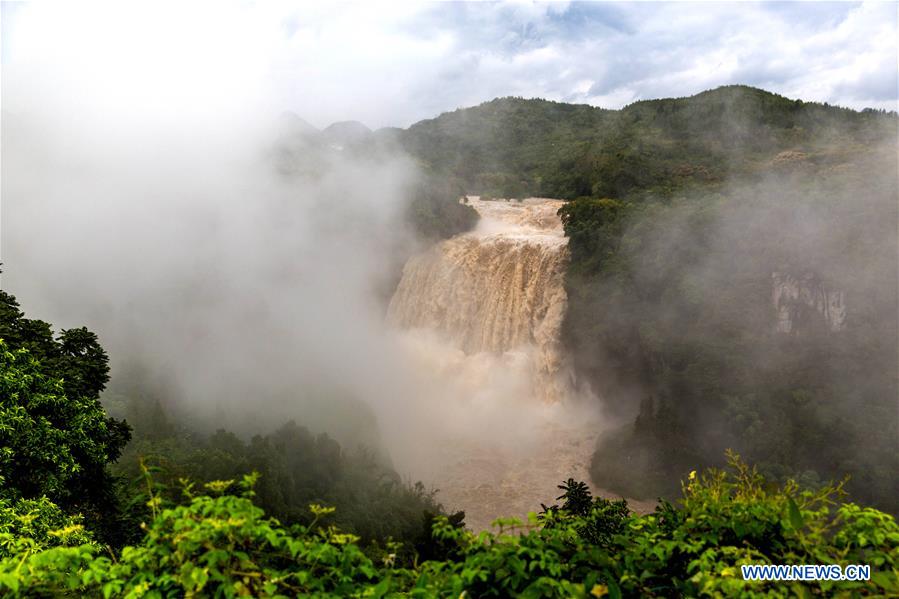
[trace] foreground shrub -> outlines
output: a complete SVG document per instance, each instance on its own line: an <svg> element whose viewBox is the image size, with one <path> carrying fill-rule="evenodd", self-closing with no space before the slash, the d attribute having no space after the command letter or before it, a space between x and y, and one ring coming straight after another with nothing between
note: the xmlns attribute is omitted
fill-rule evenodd
<svg viewBox="0 0 899 599"><path fill-rule="evenodd" d="M441 557L406 568L396 567L396 544L389 544L385 557L377 562L364 554L354 537L324 523L333 509L312 505L313 523L287 529L252 503L253 476L240 483L240 494L229 494L231 482L208 483L204 494L195 495L188 486L185 504L162 508L157 494L149 503L153 516L142 542L114 556L82 537L72 537L60 546L20 543L0 561L0 593L32 597L50 595L149 597L206 596L502 597L855 596L895 596L899 590L899 528L891 515L841 501L841 485L801 491L794 483L774 487L735 456L730 456L731 469L690 474L679 506L663 502L651 515L630 514L624 502L593 498L584 484L571 480L562 485L562 506L552 506L522 522L514 519L497 520L498 533L471 534L444 516L433 518L432 537ZM865 582L780 583L743 581L739 570L742 564L870 564L873 578ZM14 511L0 509L0 530L8 530ZM37 528L33 535L58 538Z"/></svg>

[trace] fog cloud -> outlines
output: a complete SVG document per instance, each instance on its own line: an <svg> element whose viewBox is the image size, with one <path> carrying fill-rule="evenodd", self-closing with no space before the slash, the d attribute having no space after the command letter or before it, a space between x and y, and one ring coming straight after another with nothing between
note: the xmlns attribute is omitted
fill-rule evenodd
<svg viewBox="0 0 899 599"><path fill-rule="evenodd" d="M266 429L290 417L301 418L303 400L381 398L397 391L398 376L382 326L382 311L376 293L408 238L402 222L409 188L419 174L409 159L395 154L351 159L336 151L317 151L317 169L306 176L286 176L277 169L278 112L272 112L271 90L260 77L266 58L229 47L244 28L234 11L202 13L208 27L197 30L147 10L108 7L110 20L99 23L98 14L25 12L19 16L21 41L3 72L3 287L17 296L30 316L45 319L62 328L85 325L96 331L113 358L113 380L136 361L150 380L165 380L170 402L246 432ZM186 16L193 27L199 14Z"/></svg>
<svg viewBox="0 0 899 599"><path fill-rule="evenodd" d="M127 99L133 106L198 95L202 111L259 94L279 110L293 110L320 128L338 120L357 119L372 127L404 126L437 113L511 94L617 108L640 99L684 96L729 83L749 84L792 97L852 107L897 109L897 15L891 3L421 3L393 3L389 9L370 3L332 5L282 2L245 4L191 2L189 6L80 3L76 6L4 4L4 64L46 55L48 48L64 49L66 63L80 60L77 85L95 95L92 101L113 104Z"/></svg>
<svg viewBox="0 0 899 599"><path fill-rule="evenodd" d="M20 10L3 82L3 288L18 297L27 314L65 328L84 325L97 332L112 358L112 391L139 375L141 394L152 388L170 411L208 428L223 426L241 433L267 432L291 417L317 430L328 430L347 445L374 442L366 405L372 409L395 457L419 457L418 466L434 459L414 449L433 439L432 431L526 441L540 409L524 407L526 367L488 356L472 361L434 341L402 337L386 325L383 289L416 243L404 220L410 188L422 174L410 158L396 153L351 154L292 139L293 160L310 162L311 168L285 169L279 144L286 140L279 84L271 69L283 58L281 41L268 42L266 26L282 21L232 6L210 12L189 7L175 19L152 8L115 7L51 10L39 6ZM308 93L308 101L324 106L353 89L352 81L331 90L310 73L294 73L288 80ZM399 41L399 51L410 57L422 54ZM366 103L356 95L352 105L363 109Z"/></svg>

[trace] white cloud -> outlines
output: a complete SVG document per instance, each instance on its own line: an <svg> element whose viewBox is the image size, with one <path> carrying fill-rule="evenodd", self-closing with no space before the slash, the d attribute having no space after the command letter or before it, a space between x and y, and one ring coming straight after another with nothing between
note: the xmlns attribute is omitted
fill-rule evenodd
<svg viewBox="0 0 899 599"><path fill-rule="evenodd" d="M614 109L636 99L688 95L723 84L746 83L793 97L849 106L895 109L897 100L897 15L893 3L718 4L714 3L645 4L565 3L376 4L281 3L147 4L137 9L131 4L29 5L15 12L12 62L68 61L91 67L72 70L89 73L83 91L108 103L131 103L152 113L172 104L183 108L186 95L201 113L204 107L259 102L260 109L293 110L320 127L341 119L359 119L371 126L406 125L444 111L509 94L593 103Z"/></svg>

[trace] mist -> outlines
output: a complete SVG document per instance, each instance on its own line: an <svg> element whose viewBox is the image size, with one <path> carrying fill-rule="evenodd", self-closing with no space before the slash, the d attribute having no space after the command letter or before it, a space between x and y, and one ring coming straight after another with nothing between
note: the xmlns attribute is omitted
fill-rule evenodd
<svg viewBox="0 0 899 599"><path fill-rule="evenodd" d="M595 381L618 428L601 436L593 465L593 476L639 498L666 488L670 494L695 463L723 465L725 449L734 449L772 478L794 477L812 485L849 474L849 492L869 502L890 495L876 480L895 467L899 423L897 377L899 322L897 311L897 150L895 118L885 118L863 147L853 146L846 133L822 127L808 145L814 151L778 153L755 171L732 177L710 190L687 190L666 201L650 202L633 210L623 221L615 268L604 276L570 283L584 288L568 316L565 333L579 367ZM600 313L601 334L585 333Z"/></svg>
<svg viewBox="0 0 899 599"><path fill-rule="evenodd" d="M189 6L173 16L150 7L91 6L80 8L4 7L2 118L2 284L30 315L63 329L87 325L110 354L112 379L103 400L112 412L129 396L160 404L174 419L206 433L225 427L245 438L270 432L290 420L336 437L344 447L370 446L405 476L437 481L448 464L484 459L516 459L509 472L571 440L579 448L546 476L577 475L596 435L606 434L597 457L642 473L616 473L594 460L594 483L631 496L649 496L632 481L657 475L669 481L699 463L719 463L725 446L763 457L796 432L771 426L761 444L748 438L778 418L755 412L753 391L776 379L781 385L765 407L830 388L846 391L845 401L822 418L828 422L863 411L883 426L872 436L859 429L839 437L854 447L835 468L852 468L888 448L896 361L896 254L896 177L895 124L862 140L850 129L825 130L811 111L801 125L816 129L805 154L787 152L745 169L759 154L806 135L799 125L784 139L748 105L724 106L719 114L691 108L671 130L699 132L683 147L716 170L719 155L732 158L725 177L693 196L690 188L659 199L627 185L683 182L669 148L638 123L667 118L647 102L627 114L578 106L576 122L548 103L496 100L496 113L483 106L409 131L408 145L433 162L426 167L391 142L398 130L372 133L379 142L350 149L308 133L333 121L361 118L369 125L390 125L488 98L467 91L444 108L442 92L453 80L430 80L415 60L438 61L458 43L450 33L416 44L403 37L414 10L395 18L367 8L377 39L404 39L366 63L355 45L341 54L342 37L367 30L362 17L319 31L313 14L242 6ZM620 238L620 257L630 279L571 277L566 237L542 250L522 218L489 220L452 243L422 239L408 215L421 182L442 166L472 187L498 180L532 193L613 195L635 205ZM637 428L634 419L696 442L675 464L615 444L615 433ZM422 284L408 285L407 303L428 303L434 312L398 326L387 318L391 296L408 274ZM548 363L566 377L555 403L534 393L533 372ZM799 297L821 295L845 316L833 331L819 325L822 308ZM495 344L458 344L456 325L478 336L488 322ZM774 300L778 280L800 288L783 307ZM363 67L395 55L403 59L374 75ZM411 73L392 89L389 74L406 65ZM802 454L795 464L815 471L816 457ZM551 306L531 304L551 287ZM543 223L562 226L553 207ZM491 464L478 477L501 479ZM557 18L542 6L530 18ZM512 74L534 63L511 60ZM587 183L568 190L569 174ZM719 378L734 387L718 395ZM505 344L522 322L527 330Z"/></svg>
<svg viewBox="0 0 899 599"><path fill-rule="evenodd" d="M899 545L899 131L896 6L877 2L792 4L544 2L361 3L255 2L128 3L94 0L77 3L0 3L0 595L466 596L599 595L630 597L781 595L802 586L812 594L896 595Z"/></svg>
<svg viewBox="0 0 899 599"><path fill-rule="evenodd" d="M102 30L101 39L67 48L49 43L21 49L4 69L3 120L3 284L35 316L65 328L84 325L96 331L112 359L112 391L137 372L158 388L165 406L210 428L222 426L248 434L266 431L290 418L347 437L331 411L347 411L362 398L385 409L405 395L401 369L382 323L383 306L375 292L395 270L396 255L415 246L404 219L410 188L420 174L410 159L399 155L351 157L317 148L315 173L288 175L276 169L282 123L257 75L260 63L192 79L189 70L205 68L207 56L228 44L169 57L189 64L168 72L169 61L147 73L139 60L145 40L127 41L119 33ZM359 430L360 442L374 443L373 431ZM213 32L227 33L230 23L214 23Z"/></svg>
<svg viewBox="0 0 899 599"><path fill-rule="evenodd" d="M234 9L213 16L201 45L193 46L189 25L165 22L147 9L136 15L113 12L117 30L96 24L97 13L59 15L35 9L16 15L19 40L3 69L3 287L17 297L29 315L64 329L83 325L96 332L111 358L111 380L104 400L111 410L132 396L159 403L169 416L205 432L224 427L245 437L268 433L289 420L336 437L349 451L360 445L377 451L404 475L432 481L445 464L448 439L526 455L540 444L533 431L540 422L584 419L540 402L530 388L530 357L525 351L497 357L485 352L469 357L427 331L402 333L385 322L387 302L407 257L425 248L406 218L411 195L424 176L414 160L394 149L348 152L304 140L295 115L283 115L276 78L267 77L279 51L254 36L232 48L244 29ZM172 49L149 55L156 43L134 26L144 16L172 43ZM65 17L94 34L90 39L72 38ZM598 406L580 407L594 416Z"/></svg>

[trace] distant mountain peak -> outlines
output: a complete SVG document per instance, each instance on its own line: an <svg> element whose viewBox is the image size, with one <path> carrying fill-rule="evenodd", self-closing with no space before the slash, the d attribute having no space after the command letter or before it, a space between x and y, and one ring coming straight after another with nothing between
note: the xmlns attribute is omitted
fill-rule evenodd
<svg viewBox="0 0 899 599"><path fill-rule="evenodd" d="M363 136L371 133L373 131L364 124L358 121L352 120L342 121L333 123L324 129L323 133L327 135L356 135Z"/></svg>
<svg viewBox="0 0 899 599"><path fill-rule="evenodd" d="M285 133L289 134L308 135L321 133L318 129L295 113L288 111L284 111L279 117L279 123L281 128Z"/></svg>
<svg viewBox="0 0 899 599"><path fill-rule="evenodd" d="M338 149L363 141L372 135L372 130L359 121L354 121L342 121L331 124L322 131L322 135L329 144Z"/></svg>

